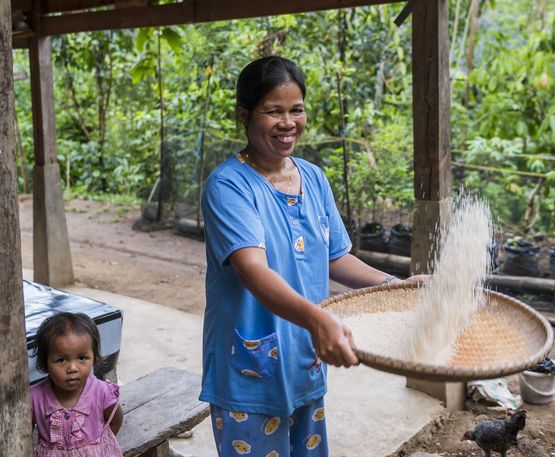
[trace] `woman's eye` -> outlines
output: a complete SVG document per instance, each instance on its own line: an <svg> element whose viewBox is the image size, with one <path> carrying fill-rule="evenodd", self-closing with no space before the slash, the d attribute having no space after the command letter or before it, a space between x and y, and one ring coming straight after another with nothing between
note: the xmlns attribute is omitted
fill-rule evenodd
<svg viewBox="0 0 555 457"><path fill-rule="evenodd" d="M55 360L55 363L63 363L65 360L65 358L59 358Z"/></svg>
<svg viewBox="0 0 555 457"><path fill-rule="evenodd" d="M80 360L86 361L84 360L89 360L89 357L87 356L80 356Z"/></svg>

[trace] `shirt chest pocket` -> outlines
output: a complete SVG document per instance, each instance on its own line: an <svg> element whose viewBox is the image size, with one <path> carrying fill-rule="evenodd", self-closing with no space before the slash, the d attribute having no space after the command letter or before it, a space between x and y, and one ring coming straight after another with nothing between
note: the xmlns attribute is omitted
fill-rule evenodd
<svg viewBox="0 0 555 457"><path fill-rule="evenodd" d="M244 339L235 328L233 343L231 350L231 365L245 376L257 378L264 378L272 376L276 369L278 362L277 334L273 333L262 338L254 340Z"/></svg>

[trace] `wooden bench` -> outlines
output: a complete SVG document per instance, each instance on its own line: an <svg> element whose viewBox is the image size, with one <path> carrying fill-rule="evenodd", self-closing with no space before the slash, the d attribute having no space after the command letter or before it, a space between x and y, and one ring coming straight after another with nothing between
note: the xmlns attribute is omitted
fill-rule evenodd
<svg viewBox="0 0 555 457"><path fill-rule="evenodd" d="M209 415L209 405L198 400L202 376L175 368L169 367L159 369L143 377L122 386L120 390L120 399L124 413L124 421L117 438L125 457L166 457L170 455L168 439L193 428Z"/></svg>

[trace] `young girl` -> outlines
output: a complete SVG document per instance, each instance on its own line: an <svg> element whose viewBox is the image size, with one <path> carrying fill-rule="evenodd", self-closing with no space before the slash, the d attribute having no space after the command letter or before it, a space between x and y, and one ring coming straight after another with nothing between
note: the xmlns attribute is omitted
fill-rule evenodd
<svg viewBox="0 0 555 457"><path fill-rule="evenodd" d="M121 426L123 419L122 407L118 404L119 387L107 381L101 381L93 375L93 366L100 361L100 338L98 330L91 318L81 313L76 314L64 312L47 318L37 330L36 341L37 369L48 374L46 379L31 387L32 418L38 429L38 442L35 447L35 457L71 457L75 456L96 457L121 457L122 453L115 437Z"/></svg>

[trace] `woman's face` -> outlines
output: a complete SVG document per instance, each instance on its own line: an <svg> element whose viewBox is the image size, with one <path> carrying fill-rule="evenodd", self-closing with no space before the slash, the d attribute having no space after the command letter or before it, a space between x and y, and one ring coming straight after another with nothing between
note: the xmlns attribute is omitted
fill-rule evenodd
<svg viewBox="0 0 555 457"><path fill-rule="evenodd" d="M302 94L298 84L291 82L276 87L269 92L256 106L253 110L249 111L242 107L237 108L240 121L246 126L248 138L248 152L260 159L273 160L280 160L291 155L306 125L306 116Z"/></svg>

